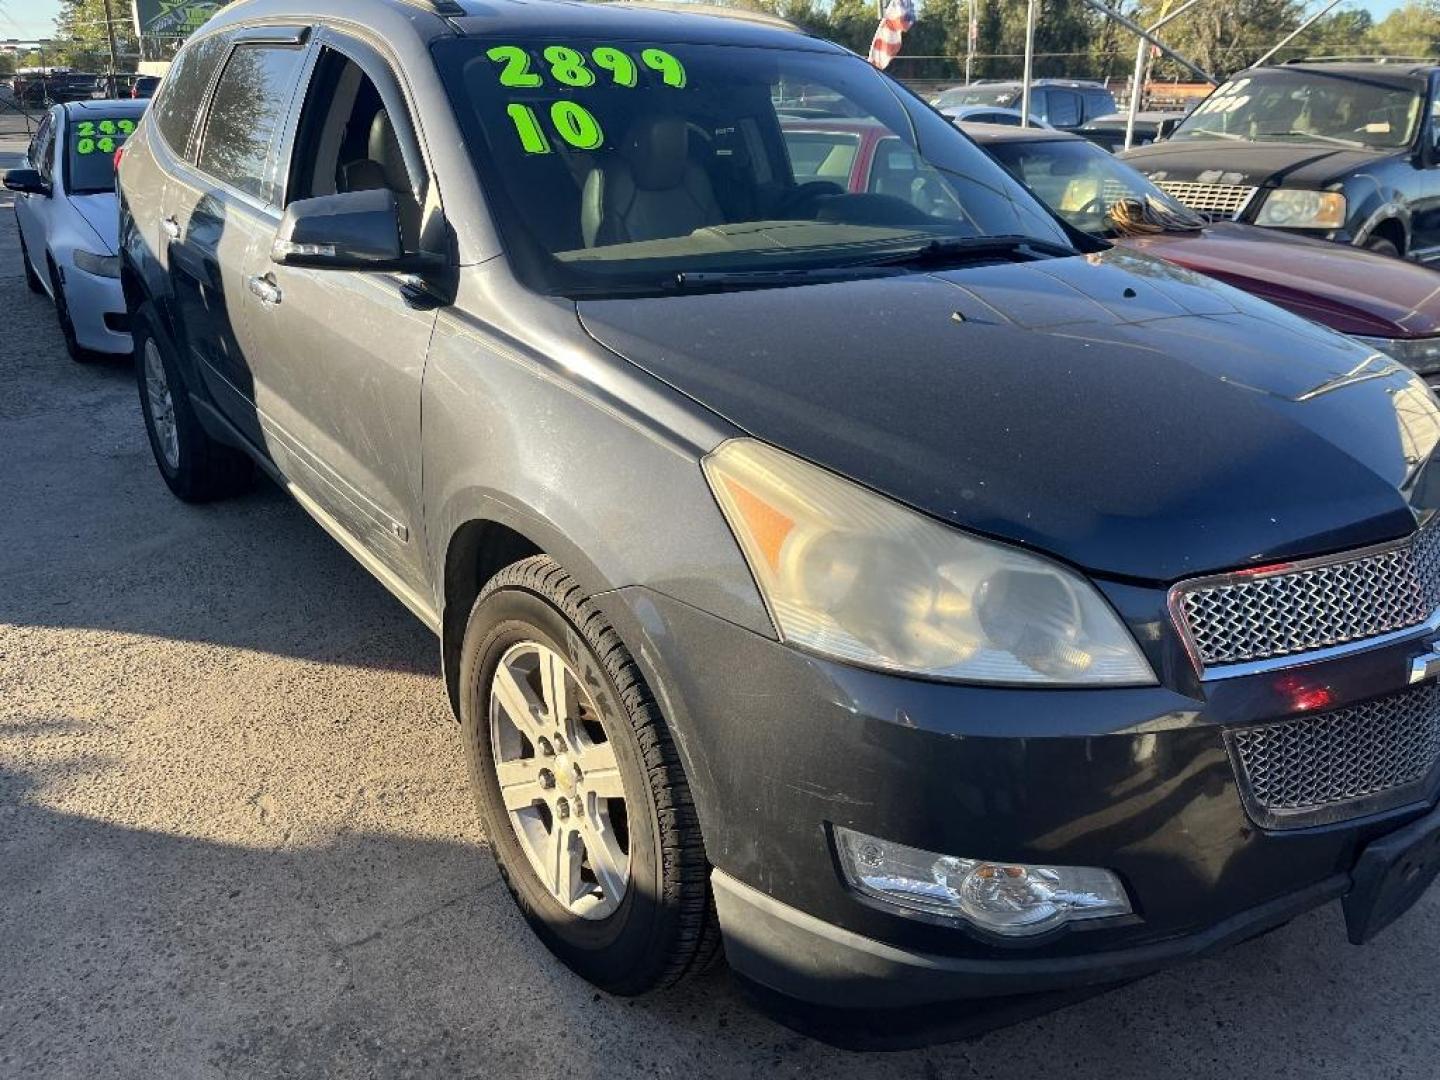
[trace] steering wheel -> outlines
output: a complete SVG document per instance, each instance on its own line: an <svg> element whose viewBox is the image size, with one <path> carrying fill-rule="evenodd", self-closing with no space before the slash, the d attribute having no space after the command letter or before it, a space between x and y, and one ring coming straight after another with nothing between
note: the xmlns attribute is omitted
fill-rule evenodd
<svg viewBox="0 0 1440 1080"><path fill-rule="evenodd" d="M1102 218L1106 216L1108 211L1103 195L1097 194L1077 209L1065 212L1080 215L1093 213Z"/></svg>
<svg viewBox="0 0 1440 1080"><path fill-rule="evenodd" d="M814 218L816 210L816 205L821 199L846 194L846 189L841 185L831 181L812 181L800 184L786 192L781 198L775 210L777 218Z"/></svg>

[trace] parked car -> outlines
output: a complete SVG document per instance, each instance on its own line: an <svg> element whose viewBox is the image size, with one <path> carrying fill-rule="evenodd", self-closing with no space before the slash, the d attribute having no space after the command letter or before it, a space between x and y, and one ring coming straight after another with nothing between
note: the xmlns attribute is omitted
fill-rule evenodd
<svg viewBox="0 0 1440 1080"><path fill-rule="evenodd" d="M3 185L18 195L15 204L26 281L31 290L51 295L70 356L82 363L106 354L129 354L132 348L125 300L119 279L118 234L118 204L115 189L115 154L133 132L144 110L143 101L80 101L52 107L45 113L27 150L25 167L4 172Z"/></svg>
<svg viewBox="0 0 1440 1080"><path fill-rule="evenodd" d="M978 105L963 105L940 109L943 115L956 123L977 123L1022 126L1023 114L1017 109ZM1048 124L1037 116L1031 115L1031 127L1050 128Z"/></svg>
<svg viewBox="0 0 1440 1080"><path fill-rule="evenodd" d="M1102 83L1077 80L1037 79L1031 83L1031 114L1057 129L1068 130L1079 128L1094 118L1114 113L1117 109L1114 97ZM1019 109L1023 94L1023 84L1018 81L987 81L946 90L931 100L931 105L943 112L970 105Z"/></svg>
<svg viewBox="0 0 1440 1080"><path fill-rule="evenodd" d="M1218 279L1342 333L1354 335L1415 369L1434 385L1440 383L1440 280L1431 269L1369 252L1226 220L1195 229L1186 225L1139 234L1127 231L1114 206L1122 200L1174 205L1171 198L1126 163L1079 137L1059 132L1025 132L1003 127L967 125L964 130L1067 222L1089 234L1155 256Z"/></svg>
<svg viewBox="0 0 1440 1080"><path fill-rule="evenodd" d="M1435 121L1438 64L1312 62L1246 70L1217 88L1164 143L1128 151L1125 159L1173 196L1199 212L1430 262L1440 258L1440 130Z"/></svg>
<svg viewBox="0 0 1440 1080"><path fill-rule="evenodd" d="M160 78L155 76L139 75L135 79L131 87L129 96L133 99L147 99L153 96L160 83Z"/></svg>
<svg viewBox="0 0 1440 1080"><path fill-rule="evenodd" d="M1137 113L1134 131L1133 145L1138 147L1166 140L1189 114L1182 111L1142 111ZM1113 153L1123 149L1129 120L1128 113L1118 112L1089 120L1076 131L1084 137Z"/></svg>
<svg viewBox="0 0 1440 1080"><path fill-rule="evenodd" d="M121 161L123 285L134 320L141 409L159 472L178 497L198 501L240 490L258 464L435 632L488 844L523 915L554 953L601 988L632 995L700 971L721 947L743 985L840 1015L834 1039L900 1031L1039 991L1089 992L1246 938L1344 894L1350 935L1365 940L1413 904L1440 867L1435 799L1437 486L1426 481L1440 433L1440 407L1416 375L1370 349L1205 277L1104 245L1066 226L956 128L838 45L742 18L624 5L458 0L241 0L187 41ZM795 175L775 100L833 93L894 136L915 165L872 192Z"/></svg>

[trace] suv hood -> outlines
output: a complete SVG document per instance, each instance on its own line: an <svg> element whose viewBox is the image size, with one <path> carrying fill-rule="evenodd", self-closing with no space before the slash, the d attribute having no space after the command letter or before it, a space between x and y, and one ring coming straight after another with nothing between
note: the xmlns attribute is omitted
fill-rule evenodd
<svg viewBox="0 0 1440 1080"><path fill-rule="evenodd" d="M1322 143L1291 141L1267 143L1198 138L1156 143L1116 155L1154 181L1171 180L1251 186L1320 188L1374 161L1401 152L1397 150L1349 149Z"/></svg>
<svg viewBox="0 0 1440 1080"><path fill-rule="evenodd" d="M1415 526L1414 506L1440 501L1440 484L1425 481L1430 455L1440 437L1440 405L1409 371L1347 339L1221 284L1146 256L1115 249L1106 254L839 283L743 292L578 301L580 322L597 341L752 434L958 526L1053 553L1096 574L1154 582L1354 547L1406 535Z"/></svg>
<svg viewBox="0 0 1440 1080"><path fill-rule="evenodd" d="M1120 239L1118 245L1148 253L1221 280L1344 333L1390 338L1414 338L1440 334L1440 278L1434 271L1410 261L1380 256L1362 249L1232 222L1217 222L1200 233L1172 233Z"/></svg>

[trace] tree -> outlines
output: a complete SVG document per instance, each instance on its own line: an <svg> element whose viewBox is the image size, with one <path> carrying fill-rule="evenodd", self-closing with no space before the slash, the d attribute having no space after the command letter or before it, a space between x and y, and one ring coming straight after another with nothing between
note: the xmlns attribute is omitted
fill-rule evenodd
<svg viewBox="0 0 1440 1080"><path fill-rule="evenodd" d="M1372 37L1376 53L1410 57L1434 56L1440 47L1440 6L1433 2L1417 2L1413 1L1395 10L1374 28Z"/></svg>
<svg viewBox="0 0 1440 1080"><path fill-rule="evenodd" d="M53 62L82 70L103 71L110 69L110 56L107 29L107 13L106 0L62 0L60 13L56 21L57 39L54 51L57 59ZM138 56L139 50L132 26L127 16L129 9L128 0L109 0L110 22L115 32L117 51L123 63Z"/></svg>

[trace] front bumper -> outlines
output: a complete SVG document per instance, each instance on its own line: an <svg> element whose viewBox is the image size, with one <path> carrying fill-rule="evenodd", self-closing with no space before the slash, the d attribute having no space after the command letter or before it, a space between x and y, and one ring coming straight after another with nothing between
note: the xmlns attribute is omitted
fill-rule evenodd
<svg viewBox="0 0 1440 1080"><path fill-rule="evenodd" d="M807 655L645 589L626 589L598 598L639 659L676 733L705 834L728 957L739 974L789 998L835 1008L888 1007L1112 985L1257 934L1345 893L1363 847L1427 813L1434 793L1386 813L1326 825L1269 832L1248 816L1226 744L1226 730L1295 715L1298 690L1323 686L1334 709L1403 690L1426 630L1310 667L1201 683L1164 627L1163 594L1106 587L1148 652L1163 685L1135 689L1049 690L962 687L861 670ZM853 892L841 878L830 837L835 824L930 851L972 858L1108 868L1122 877L1135 908L1134 916L1083 923L1019 943L883 906Z"/></svg>
<svg viewBox="0 0 1440 1080"><path fill-rule="evenodd" d="M123 289L120 280L93 275L72 265L66 267L64 285L66 299L77 340L82 347L95 352L127 355L133 350Z"/></svg>

